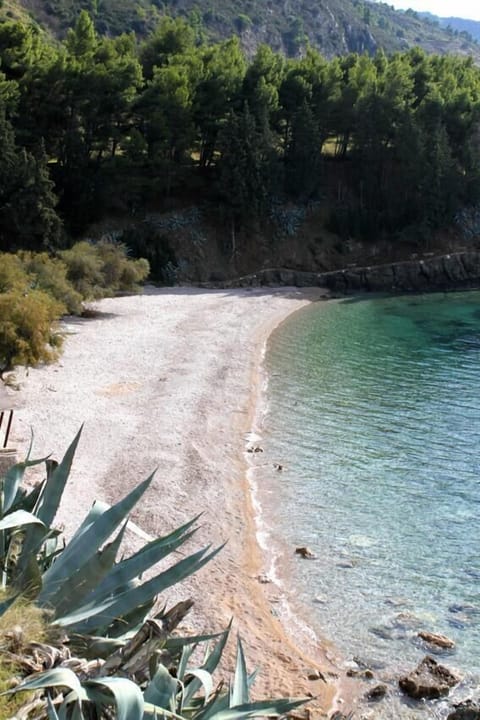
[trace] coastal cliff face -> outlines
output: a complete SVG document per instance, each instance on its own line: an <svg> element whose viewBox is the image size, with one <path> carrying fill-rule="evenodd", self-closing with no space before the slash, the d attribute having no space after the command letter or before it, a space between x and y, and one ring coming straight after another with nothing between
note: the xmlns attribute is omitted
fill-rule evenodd
<svg viewBox="0 0 480 720"><path fill-rule="evenodd" d="M466 251L427 258L363 267L350 267L325 273L307 272L285 269L267 269L223 284L224 287L244 287L262 285L291 285L300 287L317 286L328 288L331 292L346 294L360 292L400 292L456 289L480 286L480 251Z"/></svg>

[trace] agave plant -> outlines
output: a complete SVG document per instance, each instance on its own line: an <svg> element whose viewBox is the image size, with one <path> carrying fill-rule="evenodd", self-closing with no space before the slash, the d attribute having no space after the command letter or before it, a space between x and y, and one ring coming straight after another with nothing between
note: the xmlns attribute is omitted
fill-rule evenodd
<svg viewBox="0 0 480 720"><path fill-rule="evenodd" d="M64 633L60 648L37 642L31 644L31 658L9 653L28 676L12 692L35 691L34 699L23 706L23 719L33 716L38 720L154 720L159 717L174 720L239 720L253 716L283 714L305 701L286 699L251 703L248 694L256 673L248 676L242 645L238 639L236 671L230 689L224 690L222 682L215 687L212 675L220 662L231 627L220 634L175 638L171 634L193 604L191 600L180 602L168 611L153 612L159 594L203 567L221 548L206 547L190 554L147 579L143 579L146 573L181 547L195 534L198 516L167 535L151 541L131 556L117 561L129 514L147 490L153 478L149 477L113 506L96 502L68 543L62 543L61 534L51 527L58 509L81 433L81 429L58 465L48 458L30 461L30 451L26 460L10 469L0 485L0 552L3 587L13 591L0 606L0 616L22 595L47 611L50 624ZM46 479L28 492L22 484L26 468L46 462ZM190 662L204 644L206 648L203 663L198 667L191 667ZM31 672L49 667L46 672Z"/></svg>
<svg viewBox="0 0 480 720"><path fill-rule="evenodd" d="M69 668L56 668L26 680L11 692L47 690L45 714L37 717L58 720L69 718L76 720L155 720L242 720L253 717L274 717L286 714L303 703L305 699L282 698L262 701L250 701L250 690L257 672L247 675L245 658L240 638L237 642L237 659L233 682L225 689L222 682L215 686L212 675L221 659L230 628L226 628L211 652L207 652L204 662L200 667L190 667L188 662L196 645L190 644L185 646L174 677L163 663L158 663L149 680L141 686L123 677L101 676L81 682L76 674Z"/></svg>
<svg viewBox="0 0 480 720"><path fill-rule="evenodd" d="M146 580L139 580L146 572L184 545L194 534L198 516L167 535L151 541L130 557L116 561L127 525L128 515L151 485L153 474L113 506L96 502L68 543L60 548L59 532L51 528L64 491L80 436L80 430L59 465L47 459L20 462L8 471L1 487L0 558L3 569L2 579L3 587L12 585L18 593L26 594L51 613L52 622L73 632L115 638L125 636L139 628L147 617L160 593L196 572L218 553L219 549L203 548L174 563L167 569ZM47 479L27 494L21 484L26 468L47 461ZM15 595L3 604L5 609L13 600Z"/></svg>

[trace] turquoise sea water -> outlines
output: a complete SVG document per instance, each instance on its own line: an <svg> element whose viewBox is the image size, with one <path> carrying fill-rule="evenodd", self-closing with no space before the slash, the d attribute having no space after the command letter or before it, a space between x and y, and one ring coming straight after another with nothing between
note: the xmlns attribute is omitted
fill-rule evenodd
<svg viewBox="0 0 480 720"><path fill-rule="evenodd" d="M357 656L376 668L386 679L414 666L426 653L416 636L419 629L443 633L457 642L455 651L438 659L461 670L469 687L478 681L480 668L480 292L338 301L313 305L289 318L270 338L265 363L269 380L262 431L263 451L256 475L265 523L269 529L269 546L275 550L275 571L294 601L300 601L316 631L334 641L347 660ZM307 544L318 556L313 562L294 557L293 548ZM273 463L281 463L283 471L276 470Z"/></svg>

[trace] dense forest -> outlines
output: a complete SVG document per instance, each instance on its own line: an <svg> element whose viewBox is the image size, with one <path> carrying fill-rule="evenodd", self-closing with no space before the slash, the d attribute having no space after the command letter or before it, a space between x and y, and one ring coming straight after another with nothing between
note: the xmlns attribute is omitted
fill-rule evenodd
<svg viewBox="0 0 480 720"><path fill-rule="evenodd" d="M247 60L236 37L213 44L204 42L186 20L165 17L144 41L138 42L133 34L99 38L89 15L83 11L63 42L54 43L33 27L12 21L0 24L0 251L51 249L67 246L93 222L115 215L138 220L148 208L162 211L176 202L203 204L227 228L261 228L278 208L292 202L301 207L322 207L325 226L343 238L400 238L412 228L427 234L449 223L461 210L476 206L480 195L480 70L471 59L448 56L429 56L419 48L387 57L381 50L372 56L353 54L328 60L310 48L301 59L288 59L261 45L251 60ZM154 268L169 257L155 258L148 237L131 237L125 238L133 249L141 245Z"/></svg>

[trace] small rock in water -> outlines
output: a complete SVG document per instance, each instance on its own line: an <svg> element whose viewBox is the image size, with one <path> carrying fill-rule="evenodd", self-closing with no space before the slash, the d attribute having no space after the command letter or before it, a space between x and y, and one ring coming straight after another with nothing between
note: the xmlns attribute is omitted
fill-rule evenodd
<svg viewBox="0 0 480 720"><path fill-rule="evenodd" d="M469 604L453 604L449 606L449 612L456 614L469 615L474 615L479 614L480 610L473 605Z"/></svg>
<svg viewBox="0 0 480 720"><path fill-rule="evenodd" d="M412 672L408 675L400 678L399 683L400 689L406 694L414 699L436 699L449 694L449 689L459 683L460 679L444 666L440 665L431 656L426 656Z"/></svg>
<svg viewBox="0 0 480 720"><path fill-rule="evenodd" d="M464 702L454 705L454 710L448 715L447 720L480 720L480 705L476 703L469 699Z"/></svg>
<svg viewBox="0 0 480 720"><path fill-rule="evenodd" d="M300 546L302 547L297 547L295 550L295 554L299 554L302 558L307 559L314 559L317 557L316 556L311 549L306 546Z"/></svg>
<svg viewBox="0 0 480 720"><path fill-rule="evenodd" d="M251 446L247 447L247 452L252 453L262 453L264 452L262 447L260 446Z"/></svg>
<svg viewBox="0 0 480 720"><path fill-rule="evenodd" d="M429 644L434 645L442 649L450 649L455 647L455 642L446 636L441 634L433 633L425 631L420 631L417 636Z"/></svg>
<svg viewBox="0 0 480 720"><path fill-rule="evenodd" d="M396 616L392 622L393 626L400 629L413 629L417 628L422 625L422 620L414 614L410 612L401 612Z"/></svg>
<svg viewBox="0 0 480 720"><path fill-rule="evenodd" d="M387 686L383 684L379 684L372 688L365 694L365 698L370 701L377 701L381 699L386 695L388 690Z"/></svg>
<svg viewBox="0 0 480 720"><path fill-rule="evenodd" d="M413 605L412 601L407 598L403 597L388 597L384 601L386 605L389 605L396 608L403 607L408 607Z"/></svg>
<svg viewBox="0 0 480 720"><path fill-rule="evenodd" d="M343 561L336 564L337 567L344 569L353 569L355 566L354 562L350 560L346 560L348 561Z"/></svg>
<svg viewBox="0 0 480 720"><path fill-rule="evenodd" d="M273 463L273 468L279 472L283 471L284 467L282 464L277 463Z"/></svg>

